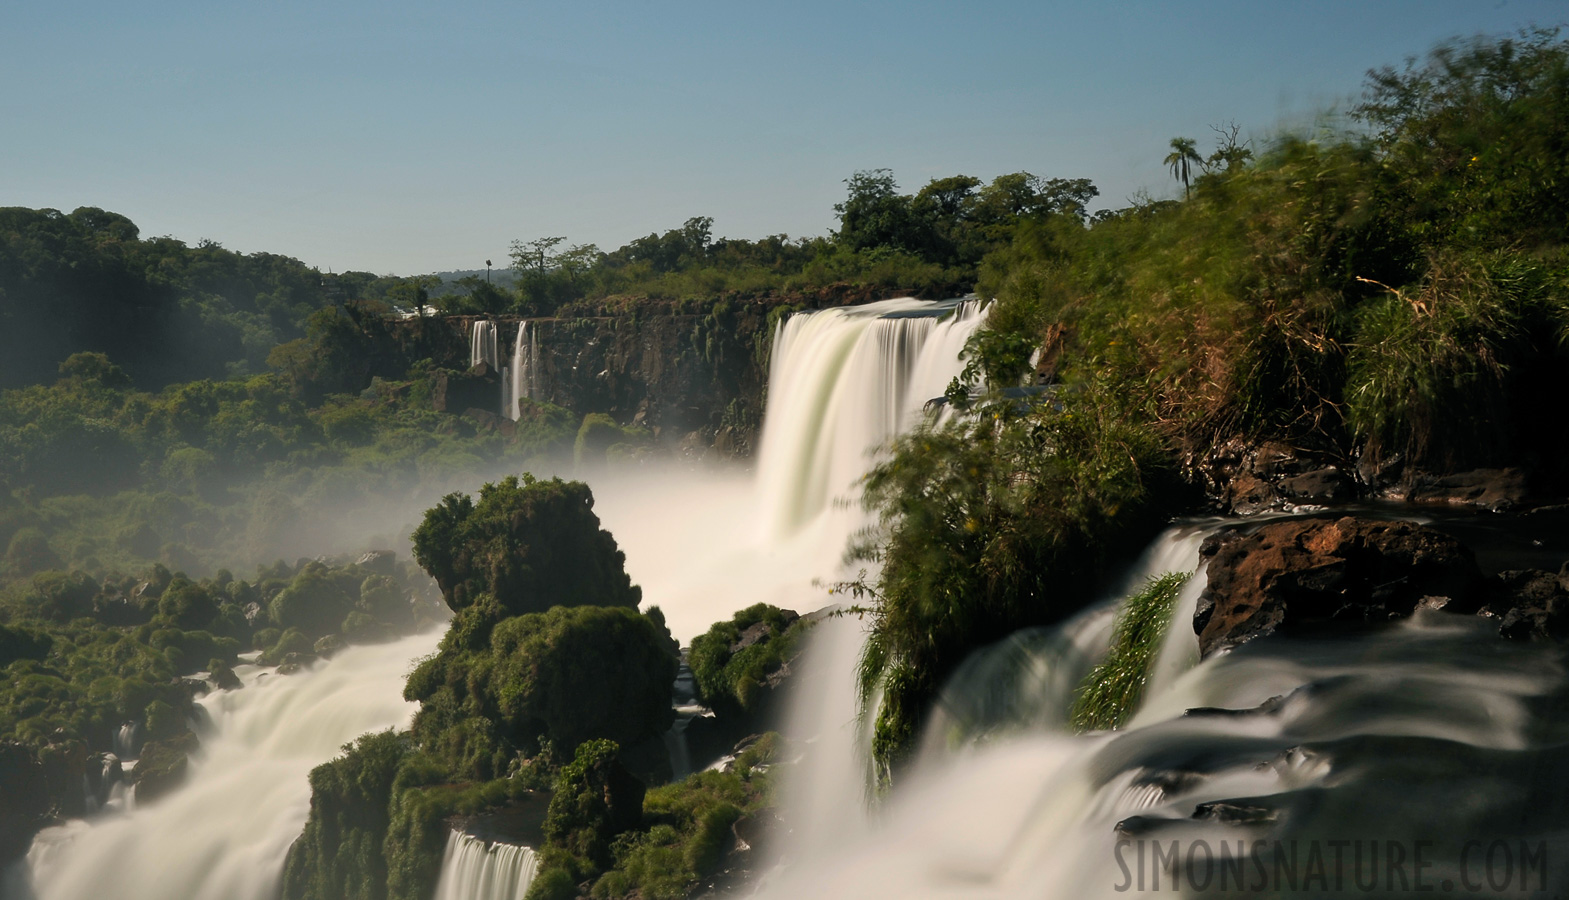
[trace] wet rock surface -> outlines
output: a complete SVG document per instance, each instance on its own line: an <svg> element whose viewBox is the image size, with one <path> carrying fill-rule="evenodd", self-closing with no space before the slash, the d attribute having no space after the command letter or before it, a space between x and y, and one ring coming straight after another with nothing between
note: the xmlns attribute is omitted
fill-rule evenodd
<svg viewBox="0 0 1569 900"><path fill-rule="evenodd" d="M1408 522L1356 517L1292 519L1268 523L1255 529L1220 532L1205 542L1200 554L1207 564L1208 584L1198 603L1194 623L1203 658L1223 652L1260 636L1349 624L1370 624L1404 618L1423 607L1461 614L1479 614L1496 621L1500 636L1517 640L1564 640L1569 637L1569 563L1555 573L1541 569L1509 569L1490 576L1479 566L1472 550L1458 539L1434 527Z"/></svg>
<svg viewBox="0 0 1569 900"><path fill-rule="evenodd" d="M1404 617L1430 598L1441 598L1450 611L1474 611L1485 602L1488 585L1470 550L1449 535L1414 523L1346 517L1338 519L1300 519L1269 523L1253 532L1227 531L1209 538L1201 549L1201 557L1208 565L1208 585L1200 599L1194 621L1202 656L1207 657L1261 636L1327 622L1375 623Z"/></svg>

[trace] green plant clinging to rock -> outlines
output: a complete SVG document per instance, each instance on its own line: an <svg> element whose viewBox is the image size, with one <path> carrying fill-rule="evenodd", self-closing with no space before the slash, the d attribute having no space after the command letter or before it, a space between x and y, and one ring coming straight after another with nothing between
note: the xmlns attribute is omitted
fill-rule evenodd
<svg viewBox="0 0 1569 900"><path fill-rule="evenodd" d="M1080 731L1120 728L1138 707L1165 635L1171 625L1176 601L1189 576L1179 573L1170 573L1151 580L1137 593L1125 601L1119 613L1107 658L1088 672L1080 685L1069 717L1071 726Z"/></svg>

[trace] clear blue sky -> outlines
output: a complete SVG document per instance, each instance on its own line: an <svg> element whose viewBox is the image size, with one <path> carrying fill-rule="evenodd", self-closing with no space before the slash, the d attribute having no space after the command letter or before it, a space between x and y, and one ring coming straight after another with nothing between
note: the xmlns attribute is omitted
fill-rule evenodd
<svg viewBox="0 0 1569 900"><path fill-rule="evenodd" d="M608 248L699 214L714 217L716 235L827 234L847 176L857 169L890 167L907 191L946 174L994 175L1023 170L1047 177L1090 177L1102 188L1102 205L1121 206L1134 191L1174 192L1160 161L1175 134L1210 144L1209 124L1233 120L1258 137L1354 99L1368 67L1399 63L1444 38L1569 20L1563 2L1213 2L1089 4L1044 2L752 4L703 0L540 4L509 2L121 2L10 3L0 25L0 206L103 207L129 215L145 234L216 240L235 250L283 252L321 267L405 274L505 263L510 240L556 234Z"/></svg>

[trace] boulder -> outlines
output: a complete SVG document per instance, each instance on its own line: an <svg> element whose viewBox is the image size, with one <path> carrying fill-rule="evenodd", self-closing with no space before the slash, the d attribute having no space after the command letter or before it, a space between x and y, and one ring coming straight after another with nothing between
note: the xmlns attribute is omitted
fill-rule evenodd
<svg viewBox="0 0 1569 900"><path fill-rule="evenodd" d="M1489 599L1490 587L1469 549L1450 536L1415 523L1348 517L1299 519L1269 523L1253 531L1230 530L1210 537L1200 551L1208 567L1208 584L1199 601L1194 622L1203 658L1228 650L1256 637L1325 622L1375 623L1407 616L1419 605L1438 605L1454 612L1475 612Z"/></svg>
<svg viewBox="0 0 1569 900"><path fill-rule="evenodd" d="M135 798L138 805L155 800L182 784L187 772L189 754L197 749L199 742L195 734L188 731L180 735L163 741L148 741L143 747L137 763L133 769L131 779L135 786Z"/></svg>
<svg viewBox="0 0 1569 900"><path fill-rule="evenodd" d="M1557 574L1536 570L1511 570L1498 574L1494 598L1481 610L1482 614L1498 619L1500 635L1513 640L1563 640L1569 636L1569 563Z"/></svg>
<svg viewBox="0 0 1569 900"><path fill-rule="evenodd" d="M396 552L389 550L373 550L365 553L356 560L356 566L376 574L391 576L396 574Z"/></svg>

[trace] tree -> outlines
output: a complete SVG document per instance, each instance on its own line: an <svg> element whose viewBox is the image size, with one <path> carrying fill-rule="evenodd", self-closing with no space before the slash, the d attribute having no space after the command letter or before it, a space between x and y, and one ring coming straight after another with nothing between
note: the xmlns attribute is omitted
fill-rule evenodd
<svg viewBox="0 0 1569 900"><path fill-rule="evenodd" d="M1239 141L1240 127L1234 121L1222 126L1213 125L1209 126L1217 134L1217 148L1204 162L1203 167L1206 173L1234 174L1253 159L1254 155L1249 145L1252 141Z"/></svg>
<svg viewBox="0 0 1569 900"><path fill-rule="evenodd" d="M1162 162L1170 167L1173 177L1183 182L1186 197L1190 190L1191 165L1203 166L1204 162L1197 152L1194 139L1179 137L1172 139L1170 143L1172 151Z"/></svg>

